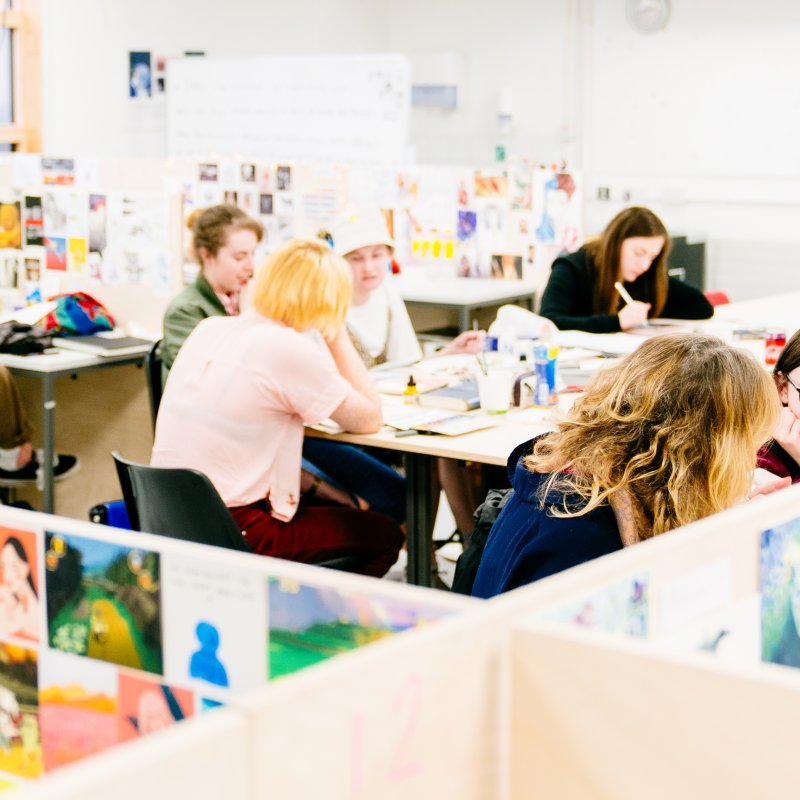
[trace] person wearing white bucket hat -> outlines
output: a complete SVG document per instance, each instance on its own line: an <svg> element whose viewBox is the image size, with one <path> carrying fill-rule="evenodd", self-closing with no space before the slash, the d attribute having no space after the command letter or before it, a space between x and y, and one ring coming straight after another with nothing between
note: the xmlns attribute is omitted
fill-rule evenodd
<svg viewBox="0 0 800 800"><path fill-rule="evenodd" d="M422 358L422 352L404 303L396 289L386 277L391 263L394 242L382 213L377 209L349 212L332 229L329 240L334 251L349 263L353 278L353 293L346 319L347 330L356 350L368 368L387 362L412 363ZM446 495L460 533L468 536L474 527L473 512L476 505L467 473L462 463L448 459L437 459L438 479ZM478 352L483 348L485 331L465 331L438 351L437 355Z"/></svg>
<svg viewBox="0 0 800 800"><path fill-rule="evenodd" d="M333 250L349 263L353 277L353 296L347 316L347 328L352 341L368 367L394 361L410 363L421 358L422 353L403 300L391 282L385 280L391 261L394 242L381 212L376 210L348 213L331 231ZM482 347L485 334L479 331L466 331L443 347L439 354L471 353L478 352Z"/></svg>

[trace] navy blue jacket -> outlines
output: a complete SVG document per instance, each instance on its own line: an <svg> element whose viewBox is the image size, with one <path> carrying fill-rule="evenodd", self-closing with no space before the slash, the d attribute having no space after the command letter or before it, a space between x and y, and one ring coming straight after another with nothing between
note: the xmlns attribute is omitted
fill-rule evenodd
<svg viewBox="0 0 800 800"><path fill-rule="evenodd" d="M609 505L601 506L581 517L563 518L551 516L539 503L539 486L550 476L526 470L522 459L531 450L532 442L527 442L515 448L508 460L509 477L514 491L492 527L472 590L473 596L487 598L529 583L622 548L616 520ZM563 494L551 492L547 498L550 505L561 505ZM571 506L581 502L579 498L573 497Z"/></svg>

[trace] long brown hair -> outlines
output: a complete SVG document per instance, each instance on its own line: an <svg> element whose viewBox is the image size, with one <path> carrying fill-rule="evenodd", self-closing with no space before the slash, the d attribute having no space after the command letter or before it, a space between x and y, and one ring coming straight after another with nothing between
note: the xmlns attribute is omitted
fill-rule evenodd
<svg viewBox="0 0 800 800"><path fill-rule="evenodd" d="M769 437L778 418L780 405L770 377L750 355L711 336L696 334L671 334L653 337L617 365L600 371L584 394L557 426L557 431L539 440L525 462L528 469L549 474L540 499L543 505L552 488L565 493L564 504L548 510L556 517L580 516L624 493L636 499L656 535L732 506L747 495L756 461L756 451ZM579 509L567 505L567 498L575 492L584 502Z"/></svg>
<svg viewBox="0 0 800 800"><path fill-rule="evenodd" d="M667 263L670 246L669 235L662 221L649 209L642 207L631 207L620 212L610 222L600 237L586 245L587 258L593 263L595 272L595 286L593 296L593 313L616 314L621 300L613 284L620 279L620 260L622 243L627 239L637 237L664 237L664 246L647 271L627 288L634 299L651 304L650 317L658 317L662 311L666 301L668 286Z"/></svg>

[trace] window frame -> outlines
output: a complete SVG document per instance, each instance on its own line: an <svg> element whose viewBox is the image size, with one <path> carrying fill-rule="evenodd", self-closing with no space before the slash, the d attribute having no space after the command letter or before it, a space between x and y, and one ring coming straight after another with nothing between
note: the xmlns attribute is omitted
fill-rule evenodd
<svg viewBox="0 0 800 800"><path fill-rule="evenodd" d="M11 144L16 151L39 152L42 146L41 15L40 0L10 0L7 7L0 8L0 27L10 30L11 36L12 89L12 123L0 125L0 144Z"/></svg>

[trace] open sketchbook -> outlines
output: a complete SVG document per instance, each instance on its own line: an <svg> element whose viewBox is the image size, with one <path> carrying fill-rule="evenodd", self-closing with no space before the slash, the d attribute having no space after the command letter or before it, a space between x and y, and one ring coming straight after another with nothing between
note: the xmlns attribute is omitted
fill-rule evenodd
<svg viewBox="0 0 800 800"><path fill-rule="evenodd" d="M455 413L445 409L395 405L383 407L385 425L401 431L416 431L422 433L435 433L454 436L496 426L496 422L483 413Z"/></svg>

